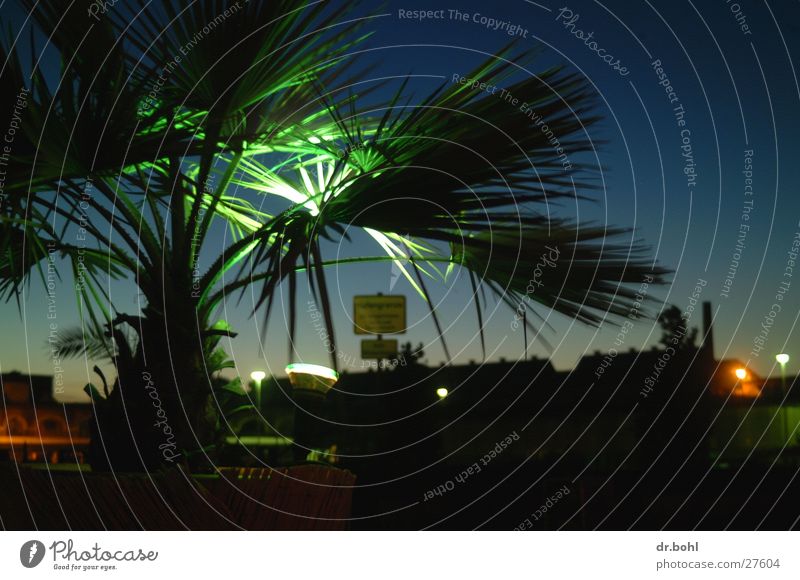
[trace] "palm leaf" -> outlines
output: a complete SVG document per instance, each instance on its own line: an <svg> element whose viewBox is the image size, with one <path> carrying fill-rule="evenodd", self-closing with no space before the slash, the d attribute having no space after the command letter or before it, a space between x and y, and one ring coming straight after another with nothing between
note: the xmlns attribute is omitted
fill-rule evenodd
<svg viewBox="0 0 800 580"><path fill-rule="evenodd" d="M112 360L117 351L114 340L105 333L96 333L91 328L87 329L78 327L60 330L48 344L48 348L54 351L58 357L67 358L85 357L93 359L101 359Z"/></svg>
<svg viewBox="0 0 800 580"><path fill-rule="evenodd" d="M533 267L546 246L557 245L566 257L560 275L532 298L537 304L589 324L598 324L606 315L625 316L636 294L628 285L641 283L643 276L653 275L653 283L663 282L664 269L648 263L641 244L622 245L614 241L629 233L627 229L586 226L537 213L534 205L592 188L593 167L580 163L581 155L595 146L586 129L600 119L592 113L596 101L586 81L557 67L509 84L506 90L536 113L527 115L492 95L455 83L443 86L418 105L357 111L354 98L343 109L331 103L328 108L338 132L305 141L301 151L277 167L251 159L241 165L242 175L235 183L264 193L284 197L294 205L287 212L296 222L301 212L314 217L314 232L304 229L281 239L283 250L267 245L254 255L253 266L268 265L268 272L286 271L300 254L317 247L314 237L329 236L343 226L360 226L373 237L428 302L441 336L441 327L419 271L442 260L471 270L480 327L483 317L477 295L477 285L485 285L513 309L524 299ZM467 76L495 86L513 77L510 49L487 61ZM417 252L411 261L416 281L400 260L401 252L386 237L444 243L451 247L450 255ZM267 300L277 281L268 274L261 300ZM390 103L400 103L404 84ZM560 149L555 150L550 135L557 135ZM334 155L336 151L347 151L343 159ZM560 150L571 163L565 167Z"/></svg>

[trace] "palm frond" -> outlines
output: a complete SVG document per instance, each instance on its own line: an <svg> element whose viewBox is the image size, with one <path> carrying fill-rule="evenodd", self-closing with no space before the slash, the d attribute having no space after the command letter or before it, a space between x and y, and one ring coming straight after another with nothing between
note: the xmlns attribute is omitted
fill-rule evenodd
<svg viewBox="0 0 800 580"><path fill-rule="evenodd" d="M69 358L86 357L92 359L101 359L112 360L117 351L114 340L105 333L98 333L90 329L77 327L59 330L47 344L48 348L59 358Z"/></svg>
<svg viewBox="0 0 800 580"><path fill-rule="evenodd" d="M615 240L632 233L627 229L583 226L567 221L551 221L536 228L528 228L513 236L506 232L478 234L464 239L462 244L453 248L453 261L471 271L497 295L515 309L522 303L536 304L591 325L599 324L607 313L615 317L627 317L636 298L636 290L646 278L651 284L662 284L668 270L654 264L646 255L645 248L636 243L621 244ZM642 315L648 314L645 306Z"/></svg>
<svg viewBox="0 0 800 580"><path fill-rule="evenodd" d="M337 132L305 137L297 154L272 167L252 159L243 162L237 184L270 195L282 196L294 205L285 213L297 224L305 212L315 227L295 230L293 235L282 237L280 247L262 248L253 255L253 268L266 265L270 282L265 284L261 300L268 300L281 271L291 268L298 257L316 247L315 239L355 225L371 235L435 312L421 274L444 259L451 263L446 273L435 270L443 279L454 267L470 270L480 327L483 317L476 290L484 285L514 309L526 296L536 261L547 247L557 246L563 257L558 274L529 298L536 304L589 324L598 324L607 315L624 317L636 295L628 285L640 284L644 275L660 284L667 271L646 261L642 245L618 243L629 231L623 228L596 228L537 212L536 205L592 189L595 168L582 162L582 154L597 146L587 129L597 122L595 95L584 79L556 67L511 83L504 90L526 106L515 108L497 96L459 83L447 83L417 105L400 105L404 84L387 107L357 111L355 98L342 107L329 103L328 109ZM496 87L514 77L510 47L465 76ZM410 269L397 242L406 238L419 245L411 255ZM421 250L434 242L451 247L450 256Z"/></svg>

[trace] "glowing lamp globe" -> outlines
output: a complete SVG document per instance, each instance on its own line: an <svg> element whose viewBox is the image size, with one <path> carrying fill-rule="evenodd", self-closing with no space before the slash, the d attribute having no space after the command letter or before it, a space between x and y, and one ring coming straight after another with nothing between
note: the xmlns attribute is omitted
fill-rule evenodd
<svg viewBox="0 0 800 580"><path fill-rule="evenodd" d="M776 360L779 364L784 365L788 363L789 359L789 355L785 353L782 353L775 356Z"/></svg>
<svg viewBox="0 0 800 580"><path fill-rule="evenodd" d="M747 377L747 374L746 369L742 368L738 368L735 370L735 374L738 379L743 380Z"/></svg>
<svg viewBox="0 0 800 580"><path fill-rule="evenodd" d="M310 391L324 395L335 385L339 378L339 374L332 369L319 365L303 363L294 363L287 366L285 370L294 389L304 391Z"/></svg>

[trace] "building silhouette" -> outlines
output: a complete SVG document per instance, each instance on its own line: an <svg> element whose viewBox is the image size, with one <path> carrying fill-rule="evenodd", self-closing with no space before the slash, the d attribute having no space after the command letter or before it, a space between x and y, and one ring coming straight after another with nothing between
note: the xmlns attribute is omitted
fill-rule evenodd
<svg viewBox="0 0 800 580"><path fill-rule="evenodd" d="M89 443L89 421L91 413L91 403L59 403L53 396L52 376L43 375L25 375L15 372L0 375L0 385L2 389L2 407L0 411L0 456L16 462L38 462L57 463L61 462L82 463Z"/></svg>

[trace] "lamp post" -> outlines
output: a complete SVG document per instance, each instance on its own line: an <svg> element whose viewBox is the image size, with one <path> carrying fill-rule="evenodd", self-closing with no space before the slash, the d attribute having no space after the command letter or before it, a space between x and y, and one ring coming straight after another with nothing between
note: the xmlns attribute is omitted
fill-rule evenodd
<svg viewBox="0 0 800 580"><path fill-rule="evenodd" d="M263 421L262 420L262 382L266 375L264 371L257 370L252 372L250 375L251 379L254 381L256 390L256 404L259 415L259 425L258 434L261 435L263 431L262 428Z"/></svg>
<svg viewBox="0 0 800 580"><path fill-rule="evenodd" d="M339 375L335 370L319 365L300 363L292 363L286 367L285 371L293 388L293 397L297 406L295 410L294 447L295 461L303 461L309 452L322 450L330 443L327 422L327 395L339 379Z"/></svg>
<svg viewBox="0 0 800 580"><path fill-rule="evenodd" d="M788 354L784 353L776 354L776 361L781 365L781 383L784 402L782 410L783 420L784 442L787 442L788 438L788 409L786 406L786 398L787 394L786 389L786 365L790 358Z"/></svg>

